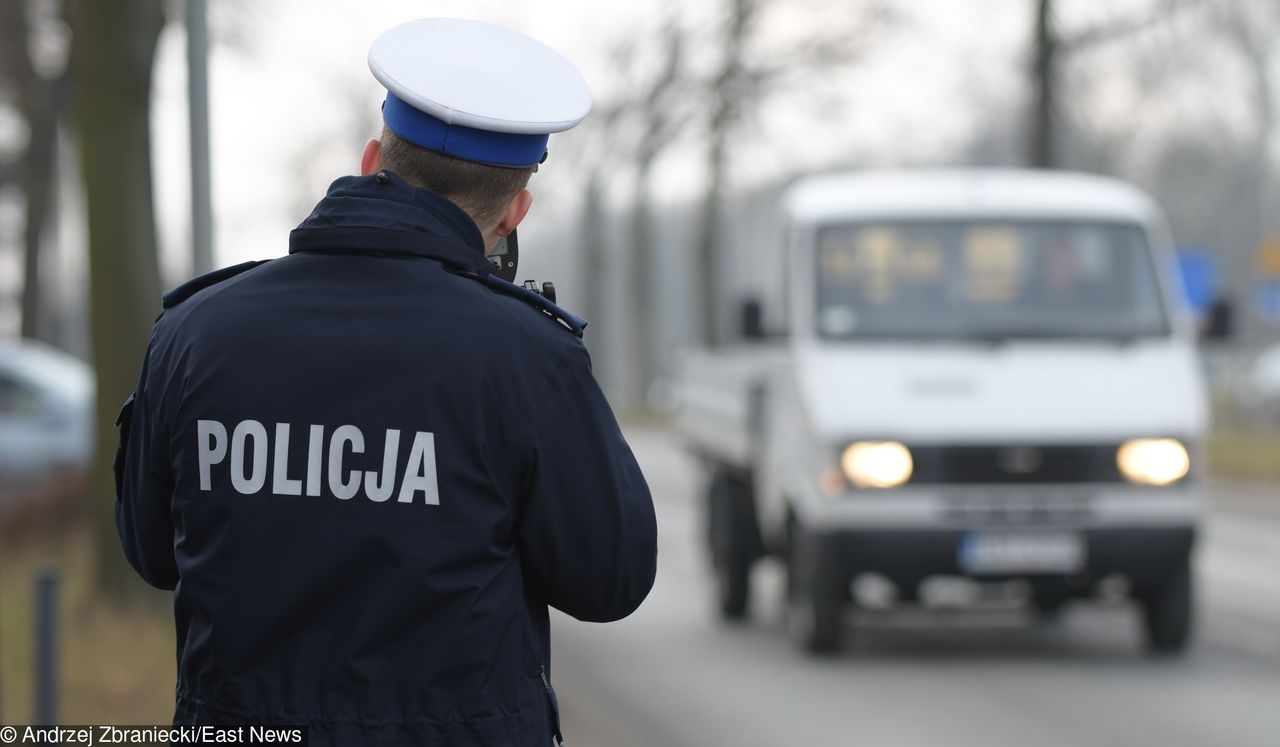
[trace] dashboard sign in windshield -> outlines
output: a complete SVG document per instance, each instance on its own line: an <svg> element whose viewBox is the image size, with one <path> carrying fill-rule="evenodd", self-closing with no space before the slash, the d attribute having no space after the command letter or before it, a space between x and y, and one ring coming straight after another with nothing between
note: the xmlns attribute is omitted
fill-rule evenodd
<svg viewBox="0 0 1280 747"><path fill-rule="evenodd" d="M820 336L831 338L908 338L1129 337L1159 335L1168 331L1152 259L1143 231L1134 225L1070 222L905 222L832 226L819 231L817 249L817 325Z"/></svg>

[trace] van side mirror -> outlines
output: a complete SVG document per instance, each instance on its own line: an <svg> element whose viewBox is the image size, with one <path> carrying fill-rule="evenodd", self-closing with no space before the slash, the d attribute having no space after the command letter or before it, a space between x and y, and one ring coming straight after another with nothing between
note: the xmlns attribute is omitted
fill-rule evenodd
<svg viewBox="0 0 1280 747"><path fill-rule="evenodd" d="M756 342L763 340L767 337L764 325L764 317L763 306L759 299L754 297L748 297L742 301L739 310L740 332L741 336L745 341Z"/></svg>
<svg viewBox="0 0 1280 747"><path fill-rule="evenodd" d="M1229 299L1220 297L1209 306L1202 332L1202 337L1207 340L1223 341L1232 337L1234 333L1235 321L1235 308Z"/></svg>

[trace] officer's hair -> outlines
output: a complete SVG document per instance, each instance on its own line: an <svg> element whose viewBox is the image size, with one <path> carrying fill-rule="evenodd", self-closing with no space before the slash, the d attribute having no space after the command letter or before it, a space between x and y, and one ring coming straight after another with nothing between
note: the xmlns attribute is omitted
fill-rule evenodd
<svg viewBox="0 0 1280 747"><path fill-rule="evenodd" d="M438 193L458 205L470 214L482 231L496 225L513 197L526 186L533 172L533 168L511 168L488 165L450 157L418 146L400 137L384 125L381 137L381 167L391 171L413 185Z"/></svg>

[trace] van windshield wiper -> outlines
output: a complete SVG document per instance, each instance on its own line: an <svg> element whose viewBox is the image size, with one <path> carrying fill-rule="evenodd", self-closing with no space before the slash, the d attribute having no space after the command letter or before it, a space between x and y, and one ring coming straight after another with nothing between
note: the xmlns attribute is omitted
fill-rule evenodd
<svg viewBox="0 0 1280 747"><path fill-rule="evenodd" d="M1020 340L1055 340L1108 342L1123 345L1131 344L1140 336L1132 332L1114 332L1059 330L1040 328L1012 328L983 330L975 333L972 339L995 344L1003 344Z"/></svg>

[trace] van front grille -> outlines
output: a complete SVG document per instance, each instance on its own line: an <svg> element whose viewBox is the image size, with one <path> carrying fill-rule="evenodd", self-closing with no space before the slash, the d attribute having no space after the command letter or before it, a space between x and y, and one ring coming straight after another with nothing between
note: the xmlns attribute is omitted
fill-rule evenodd
<svg viewBox="0 0 1280 747"><path fill-rule="evenodd" d="M939 446L911 447L915 467L910 483L915 484L990 484L1091 483L1119 482L1123 480L1116 463L1117 444L1102 445L1073 445Z"/></svg>

